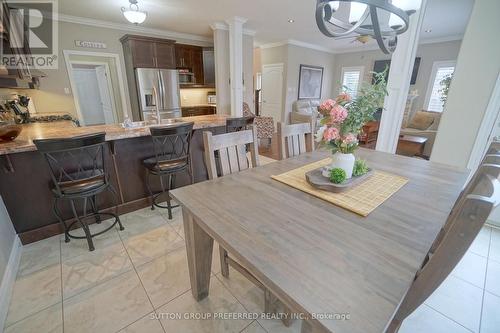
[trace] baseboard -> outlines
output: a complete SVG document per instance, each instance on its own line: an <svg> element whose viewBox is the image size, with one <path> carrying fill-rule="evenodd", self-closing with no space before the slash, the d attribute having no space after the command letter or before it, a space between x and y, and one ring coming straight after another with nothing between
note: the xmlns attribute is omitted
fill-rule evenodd
<svg viewBox="0 0 500 333"><path fill-rule="evenodd" d="M8 311L14 285L18 269L22 252L22 245L19 237L16 235L11 251L6 269L2 280L0 284L0 332L3 332L3 330Z"/></svg>

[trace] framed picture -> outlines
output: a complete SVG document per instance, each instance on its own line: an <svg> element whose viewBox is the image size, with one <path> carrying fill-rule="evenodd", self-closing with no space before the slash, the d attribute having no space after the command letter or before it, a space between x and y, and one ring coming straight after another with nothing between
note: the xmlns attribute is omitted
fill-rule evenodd
<svg viewBox="0 0 500 333"><path fill-rule="evenodd" d="M321 99L322 85L323 73L324 67L305 65L301 64L299 72L299 80L298 99Z"/></svg>

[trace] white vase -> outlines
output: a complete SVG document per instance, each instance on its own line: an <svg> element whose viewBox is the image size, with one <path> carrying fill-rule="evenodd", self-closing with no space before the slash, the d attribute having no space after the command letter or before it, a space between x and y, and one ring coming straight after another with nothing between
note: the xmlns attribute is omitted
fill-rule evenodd
<svg viewBox="0 0 500 333"><path fill-rule="evenodd" d="M355 156L351 153L347 154L336 152L332 157L332 163L328 166L323 169L322 175L329 178L330 170L335 168L339 168L343 169L346 173L346 180L352 177L353 170L355 161Z"/></svg>

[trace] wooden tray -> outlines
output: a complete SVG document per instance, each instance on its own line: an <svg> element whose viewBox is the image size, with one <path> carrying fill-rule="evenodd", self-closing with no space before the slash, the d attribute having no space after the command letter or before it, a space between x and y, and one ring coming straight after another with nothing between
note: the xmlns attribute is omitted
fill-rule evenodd
<svg viewBox="0 0 500 333"><path fill-rule="evenodd" d="M333 183L327 178L322 175L322 167L314 170L310 171L305 174L307 182L312 186L319 189L331 192L337 193L345 191L354 186L364 181L368 178L373 174L373 169L369 168L367 173L361 176L353 177L340 184Z"/></svg>

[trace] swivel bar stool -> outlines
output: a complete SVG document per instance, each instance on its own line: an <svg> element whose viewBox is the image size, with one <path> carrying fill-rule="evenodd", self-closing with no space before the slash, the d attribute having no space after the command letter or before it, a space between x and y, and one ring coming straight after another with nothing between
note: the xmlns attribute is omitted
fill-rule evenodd
<svg viewBox="0 0 500 333"><path fill-rule="evenodd" d="M93 238L110 230L118 223L120 230L124 230L118 215L118 200L116 191L109 180L109 176L106 171L105 154L105 133L93 134L69 138L33 140L39 152L43 154L49 166L52 180L51 189L54 196L53 212L64 228L65 241L69 242L70 238L87 240L90 252L94 250ZM107 212L99 212L97 195L108 189L113 195L115 205L115 213ZM100 225L102 216L114 217L114 223L103 231L91 234L87 221L92 218ZM69 201L75 220L68 225L61 215L58 205L59 200ZM74 236L70 232L76 224L80 225L86 236ZM83 212L81 216L77 213L75 202L81 199L83 203ZM87 214L87 203L90 203L91 213Z"/></svg>
<svg viewBox="0 0 500 333"><path fill-rule="evenodd" d="M178 207L178 205L172 205L169 191L173 188L175 181L175 177L177 173L187 171L190 177L191 185L194 181L191 165L190 146L194 122L173 125L161 127L151 127L150 130L153 143L154 156L144 160L143 164L146 169L146 182L147 188L151 197L151 208L153 211L156 207L168 209L168 218L172 220L172 208ZM151 187L151 175L159 177L161 188L161 192L153 193ZM161 205L157 202L158 197L166 192L167 206ZM164 180L165 175L167 178L165 187Z"/></svg>

